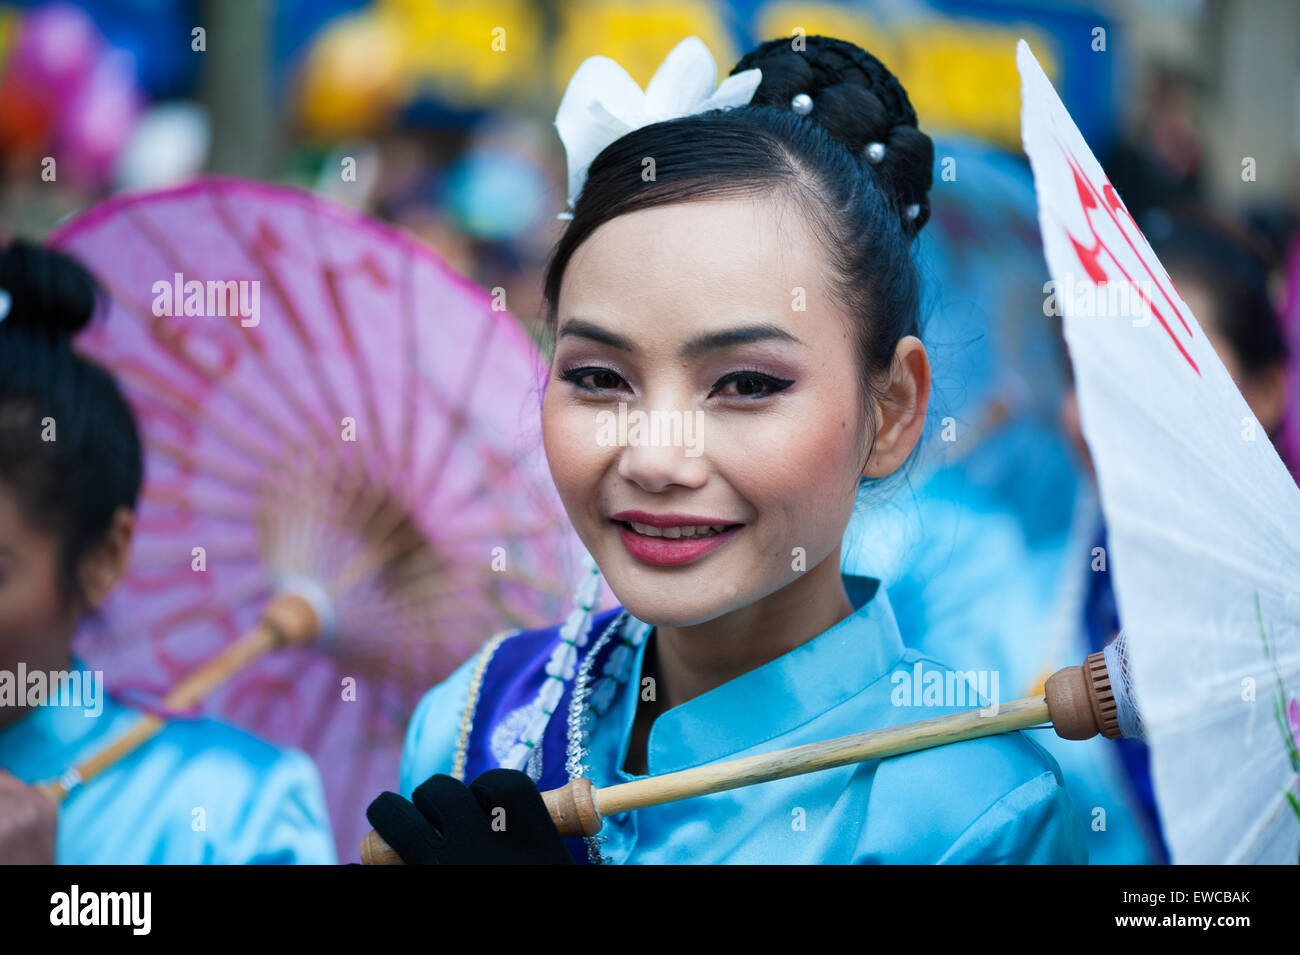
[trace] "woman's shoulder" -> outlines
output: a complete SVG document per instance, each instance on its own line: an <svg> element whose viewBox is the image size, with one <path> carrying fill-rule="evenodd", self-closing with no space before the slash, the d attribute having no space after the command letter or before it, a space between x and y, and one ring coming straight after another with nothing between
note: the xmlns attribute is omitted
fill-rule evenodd
<svg viewBox="0 0 1300 955"><path fill-rule="evenodd" d="M222 849L232 862L334 864L337 859L321 777L317 765L307 753L299 749L275 744L257 735L218 720L208 719L168 724L170 732L161 742L175 741L191 753L184 775L202 791L211 792L216 779L232 803L225 815L232 829L241 830L240 835Z"/></svg>
<svg viewBox="0 0 1300 955"><path fill-rule="evenodd" d="M143 812L131 846L120 846L103 861L153 861L242 863L259 862L333 864L337 859L320 774L312 758L298 749L277 745L219 718L169 719L151 740L68 797L67 809L126 821ZM105 708L106 728L114 731L135 724L141 712L110 696ZM147 853L138 860L127 858L130 851Z"/></svg>
<svg viewBox="0 0 1300 955"><path fill-rule="evenodd" d="M232 787L246 781L252 791L265 786L268 777L273 776L319 785L319 775L313 761L301 750L273 743L264 737L214 716L179 716L166 718L159 731L117 765L126 766L147 756L150 764L167 767L167 778L185 781L190 777L229 776ZM137 724L150 709L139 705L127 694L111 690L103 695L103 709L89 731L78 734L71 754L74 763L85 759ZM76 668L84 670L85 664L74 661Z"/></svg>
<svg viewBox="0 0 1300 955"><path fill-rule="evenodd" d="M307 754L299 749L274 743L257 734L216 718L207 717L198 719L170 719L157 737L157 744L196 772L221 774L238 772L234 779L246 781L251 788L264 787L271 777L287 781L319 785L319 774L315 764Z"/></svg>
<svg viewBox="0 0 1300 955"><path fill-rule="evenodd" d="M279 774L319 782L319 776L312 760L301 750L273 743L259 735L213 716L189 717L167 718L157 733L118 765L125 766L146 755L152 763L166 766L170 777L184 780L187 776L232 773L231 783L249 779L252 788L262 785L268 775ZM95 730L79 741L75 760L80 761L135 725L149 711L110 692L106 695L104 708Z"/></svg>
<svg viewBox="0 0 1300 955"><path fill-rule="evenodd" d="M1086 862L1084 835L1056 760L1029 735L1050 730L1005 732L916 751L880 760L873 775L872 799L916 807L924 800L924 825L944 861L1003 861ZM991 717L1009 700L1002 699L995 673L958 669L910 649L891 673L891 703L906 709L901 724L978 708Z"/></svg>
<svg viewBox="0 0 1300 955"><path fill-rule="evenodd" d="M1003 693L1001 674L997 669L961 669L909 647L888 674L890 703L899 715L898 723L908 723L978 709L982 716L995 717L1010 700ZM984 781L982 789L989 792L1017 780L1045 773L1061 780L1059 767L1051 755L1021 730L964 741L939 748L903 754L888 761L899 771L914 768L920 772L936 761L950 763L955 768L977 772Z"/></svg>
<svg viewBox="0 0 1300 955"><path fill-rule="evenodd" d="M470 697L475 675L479 674L499 643L513 635L513 631L505 631L495 635L460 665L446 678L425 692L414 709L406 731L400 764L399 792L409 800L415 787L431 776L439 773L453 775L454 756Z"/></svg>

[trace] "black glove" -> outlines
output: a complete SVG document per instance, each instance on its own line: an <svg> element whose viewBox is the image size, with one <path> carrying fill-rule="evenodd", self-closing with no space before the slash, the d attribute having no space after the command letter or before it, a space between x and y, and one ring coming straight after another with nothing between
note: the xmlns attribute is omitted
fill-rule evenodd
<svg viewBox="0 0 1300 955"><path fill-rule="evenodd" d="M411 803L394 792L384 792L369 805L366 815L372 826L407 864L466 864L473 865L576 864L549 814L537 786L525 772L498 768L483 773L468 786L446 774L433 775L414 791Z"/></svg>

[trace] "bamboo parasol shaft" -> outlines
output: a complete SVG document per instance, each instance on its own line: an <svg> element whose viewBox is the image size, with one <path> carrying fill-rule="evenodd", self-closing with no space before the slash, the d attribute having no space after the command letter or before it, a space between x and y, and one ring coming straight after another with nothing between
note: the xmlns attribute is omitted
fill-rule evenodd
<svg viewBox="0 0 1300 955"><path fill-rule="evenodd" d="M611 815L659 804L892 756L945 744L1028 728L1049 722L1046 699L1042 696L1021 699L1002 707L995 716L983 717L975 710L804 745L593 790L595 801L602 815Z"/></svg>
<svg viewBox="0 0 1300 955"><path fill-rule="evenodd" d="M575 779L564 787L541 794L553 820L563 836L595 835L603 817L642 808L962 741L1038 726L1050 722L1046 697L1041 695L1018 700L999 708L997 715L985 717L973 710L714 764L598 789L592 787L586 778ZM401 858L374 830L362 841L361 856L364 864L402 864Z"/></svg>
<svg viewBox="0 0 1300 955"><path fill-rule="evenodd" d="M300 645L310 642L320 632L315 610L302 598L293 594L282 594L273 599L257 625L211 660L186 676L164 697L163 706L168 709L187 709L198 704L230 677L268 651L291 644ZM59 804L76 786L88 781L132 752L159 732L166 724L166 720L154 714L143 714L127 732L55 780L39 783L34 787Z"/></svg>
<svg viewBox="0 0 1300 955"><path fill-rule="evenodd" d="M541 794L557 830L564 836L595 835L601 827L602 817L646 807L972 739L1048 725L1065 739L1086 739L1101 733L1111 738L1118 736L1113 695L1102 652L1089 655L1083 666L1065 667L1046 680L1045 693L1001 705L995 715L986 716L978 709L833 739L598 789L592 787L588 779L579 777L562 787ZM360 843L363 864L403 864L399 855L373 829Z"/></svg>

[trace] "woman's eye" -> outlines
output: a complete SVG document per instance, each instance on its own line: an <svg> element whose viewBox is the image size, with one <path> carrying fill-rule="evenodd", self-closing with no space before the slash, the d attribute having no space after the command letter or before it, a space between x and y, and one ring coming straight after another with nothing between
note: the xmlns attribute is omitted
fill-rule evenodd
<svg viewBox="0 0 1300 955"><path fill-rule="evenodd" d="M766 397L781 391L793 384L793 380L782 379L756 372L738 372L725 376L715 387L715 394L723 393L729 386L734 389L724 395L754 399Z"/></svg>
<svg viewBox="0 0 1300 955"><path fill-rule="evenodd" d="M582 390L595 392L609 390L616 390L623 381L619 375L609 369L597 367L581 367L564 371L561 376L564 380L569 381Z"/></svg>

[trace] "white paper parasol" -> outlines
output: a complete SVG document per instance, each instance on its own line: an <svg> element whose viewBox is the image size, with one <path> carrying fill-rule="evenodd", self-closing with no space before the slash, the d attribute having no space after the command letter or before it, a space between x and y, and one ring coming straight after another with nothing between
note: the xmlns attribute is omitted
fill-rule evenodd
<svg viewBox="0 0 1300 955"><path fill-rule="evenodd" d="M1175 863L1295 862L1300 841L1300 578L1300 490L1101 168L1023 38L1016 53L1022 81L1024 145L1035 176L1042 235L1076 378L1082 428L1094 461L1111 548L1108 556L1128 650L1129 673L1152 753L1153 782L1167 841Z"/></svg>

